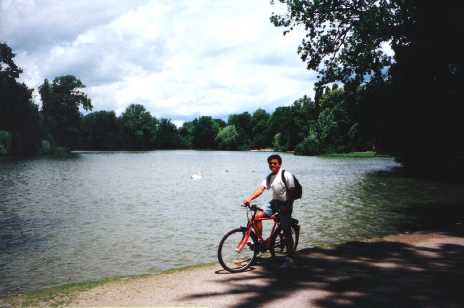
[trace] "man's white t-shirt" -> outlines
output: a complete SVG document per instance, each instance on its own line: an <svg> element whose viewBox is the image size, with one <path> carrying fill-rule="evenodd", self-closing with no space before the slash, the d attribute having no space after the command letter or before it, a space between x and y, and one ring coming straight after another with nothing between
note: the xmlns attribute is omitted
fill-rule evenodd
<svg viewBox="0 0 464 308"><path fill-rule="evenodd" d="M272 188L272 199L283 201L287 201L286 192L286 188L285 184L282 180L282 173L283 169L281 167L276 175L271 175L269 183L271 184L267 187L267 177L261 182L261 186L268 190ZM295 187L293 176L290 172L286 171L284 174L288 188L292 188Z"/></svg>

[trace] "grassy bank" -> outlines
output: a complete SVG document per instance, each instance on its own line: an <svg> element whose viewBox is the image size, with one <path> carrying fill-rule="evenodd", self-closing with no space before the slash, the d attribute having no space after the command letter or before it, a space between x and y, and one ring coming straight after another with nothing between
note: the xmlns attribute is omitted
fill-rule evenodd
<svg viewBox="0 0 464 308"><path fill-rule="evenodd" d="M137 277L124 278L120 277L116 278L109 278L98 281L94 281L75 283L54 287L25 292L24 294L17 294L8 296L0 299L0 307L9 307L6 305L10 305L14 307L40 307L44 306L49 307L60 307L65 305L71 301L73 297L79 293L96 287L110 282L121 281L143 277L141 276Z"/></svg>
<svg viewBox="0 0 464 308"><path fill-rule="evenodd" d="M0 307L60 307L65 306L70 303L75 296L82 292L110 283L118 283L160 275L167 275L189 270L206 267L216 264L216 262L212 262L210 263L193 265L174 268L167 270L157 274L145 274L130 276L106 278L101 280L73 283L60 286L35 290L19 294L10 295L0 299Z"/></svg>

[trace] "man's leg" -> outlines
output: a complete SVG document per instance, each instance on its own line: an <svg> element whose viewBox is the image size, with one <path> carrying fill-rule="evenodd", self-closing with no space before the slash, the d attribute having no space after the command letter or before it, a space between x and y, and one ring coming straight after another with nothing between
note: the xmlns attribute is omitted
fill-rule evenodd
<svg viewBox="0 0 464 308"><path fill-rule="evenodd" d="M280 224L286 236L287 242L287 252L288 256L293 256L294 252L294 244L292 235L291 230L291 222L292 204L281 203L279 211L281 213L279 214L280 218Z"/></svg>
<svg viewBox="0 0 464 308"><path fill-rule="evenodd" d="M265 217L270 217L273 213L274 209L273 211L272 201L271 203L267 203L263 208L263 210L258 210L256 214L255 219L261 219ZM260 220L255 220L254 225L253 225L256 232L256 235L259 237L257 238L262 238L262 232L263 228L262 221Z"/></svg>
<svg viewBox="0 0 464 308"><path fill-rule="evenodd" d="M254 223L254 228L256 232L258 239L262 237L262 229L263 231L262 221L260 220L255 220ZM260 219L265 217L264 211L258 210L255 216L255 219Z"/></svg>

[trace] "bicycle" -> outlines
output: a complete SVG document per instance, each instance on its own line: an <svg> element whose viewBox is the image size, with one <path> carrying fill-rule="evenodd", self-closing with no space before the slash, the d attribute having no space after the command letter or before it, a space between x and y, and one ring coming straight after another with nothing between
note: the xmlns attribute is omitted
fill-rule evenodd
<svg viewBox="0 0 464 308"><path fill-rule="evenodd" d="M248 269L255 261L259 253L269 251L272 258L278 255L286 255L288 252L288 245L293 245L293 251L296 251L299 239L300 226L297 219L291 218L291 224L290 228L291 236L288 237L279 223L279 217L277 213L269 217L255 218L257 210L261 210L255 205L246 206L247 226L234 229L224 235L219 244L217 256L220 264L227 271L233 273L242 272ZM254 221L273 220L273 225L269 237L265 239L258 235L254 227ZM269 245L262 245L267 242Z"/></svg>

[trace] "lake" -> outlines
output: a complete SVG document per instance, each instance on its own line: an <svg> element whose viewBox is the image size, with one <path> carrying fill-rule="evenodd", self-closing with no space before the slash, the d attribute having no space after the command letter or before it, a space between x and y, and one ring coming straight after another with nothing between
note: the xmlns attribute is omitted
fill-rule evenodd
<svg viewBox="0 0 464 308"><path fill-rule="evenodd" d="M245 211L240 206L241 201L252 192L268 173L266 158L271 153L253 152L186 151L120 152L81 152L69 158L43 158L27 160L0 160L0 294L22 291L76 282L100 279L105 277L156 273L171 268L215 261L218 242L226 231L245 224ZM299 248L364 239L397 232L417 223L418 217L412 214L425 205L455 203L462 199L462 186L415 179L402 176L396 171L399 165L389 158L340 159L296 156L282 153L284 167L296 175L303 186L303 199L295 203L294 216L300 220L302 231ZM269 200L271 194L267 193L260 198L258 204Z"/></svg>

